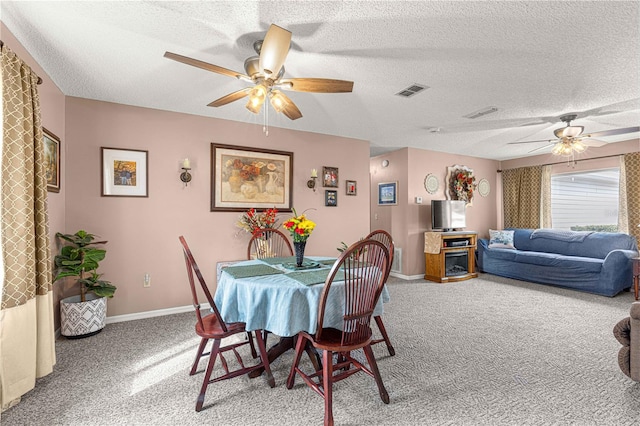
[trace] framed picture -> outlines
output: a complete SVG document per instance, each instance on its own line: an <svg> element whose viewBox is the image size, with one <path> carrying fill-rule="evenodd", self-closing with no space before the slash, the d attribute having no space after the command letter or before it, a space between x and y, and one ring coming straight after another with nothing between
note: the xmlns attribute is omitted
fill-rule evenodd
<svg viewBox="0 0 640 426"><path fill-rule="evenodd" d="M293 152L288 152L211 143L211 211L245 211L251 208L259 209L276 208L280 211L291 211L293 187L292 179L293 171Z"/></svg>
<svg viewBox="0 0 640 426"><path fill-rule="evenodd" d="M101 147L102 169L102 196L137 197L148 197L148 151L111 148Z"/></svg>
<svg viewBox="0 0 640 426"><path fill-rule="evenodd" d="M337 206L337 191L335 190L325 190L325 206Z"/></svg>
<svg viewBox="0 0 640 426"><path fill-rule="evenodd" d="M386 183L378 183L378 205L397 205L397 182L390 182Z"/></svg>
<svg viewBox="0 0 640 426"><path fill-rule="evenodd" d="M334 167L328 167L324 166L323 169L323 187L338 187L338 168Z"/></svg>
<svg viewBox="0 0 640 426"><path fill-rule="evenodd" d="M346 195L357 195L357 185L356 181L348 180L346 182Z"/></svg>
<svg viewBox="0 0 640 426"><path fill-rule="evenodd" d="M56 193L60 191L60 139L52 133L43 127L43 139L46 177L47 183L47 191Z"/></svg>

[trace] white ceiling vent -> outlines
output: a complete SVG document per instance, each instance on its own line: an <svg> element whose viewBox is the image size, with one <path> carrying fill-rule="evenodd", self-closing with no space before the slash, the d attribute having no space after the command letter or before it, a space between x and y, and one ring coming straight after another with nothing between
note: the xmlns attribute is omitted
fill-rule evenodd
<svg viewBox="0 0 640 426"><path fill-rule="evenodd" d="M407 98L412 96L430 87L423 85L422 85L415 83L410 86L404 89L397 93L396 94L396 95Z"/></svg>
<svg viewBox="0 0 640 426"><path fill-rule="evenodd" d="M490 106L477 111L471 113L464 116L465 118L474 119L493 113L497 112L498 108L494 106Z"/></svg>

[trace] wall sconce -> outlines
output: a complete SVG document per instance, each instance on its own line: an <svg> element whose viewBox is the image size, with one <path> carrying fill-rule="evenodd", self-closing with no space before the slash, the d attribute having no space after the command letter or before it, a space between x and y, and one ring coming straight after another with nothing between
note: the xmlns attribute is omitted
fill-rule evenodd
<svg viewBox="0 0 640 426"><path fill-rule="evenodd" d="M181 167L183 171L180 175L180 180L184 183L185 187L186 187L191 180L192 176L189 172L191 169L190 165L190 161L187 157L183 162Z"/></svg>
<svg viewBox="0 0 640 426"><path fill-rule="evenodd" d="M308 188L313 189L314 192L316 192L315 186L316 187L317 171L316 169L312 169L310 178L307 182L307 184Z"/></svg>

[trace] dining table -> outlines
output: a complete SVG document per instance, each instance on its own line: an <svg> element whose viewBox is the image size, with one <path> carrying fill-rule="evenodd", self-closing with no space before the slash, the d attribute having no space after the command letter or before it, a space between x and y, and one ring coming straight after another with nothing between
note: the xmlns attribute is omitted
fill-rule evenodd
<svg viewBox="0 0 640 426"><path fill-rule="evenodd" d="M267 350L270 363L278 358L281 354L294 347L295 336L303 330L311 334L316 332L320 298L327 278L336 260L336 257L306 256L301 267L296 266L295 257L279 257L241 261L222 268L214 298L224 322L244 322L247 331L265 330L279 337L279 342ZM323 327L342 328L344 303L344 272L339 270L330 289L325 310ZM382 315L385 304L391 299L385 285L372 316ZM319 357L313 355L310 347L307 351L314 365L319 363ZM251 377L258 376L261 372L257 372Z"/></svg>

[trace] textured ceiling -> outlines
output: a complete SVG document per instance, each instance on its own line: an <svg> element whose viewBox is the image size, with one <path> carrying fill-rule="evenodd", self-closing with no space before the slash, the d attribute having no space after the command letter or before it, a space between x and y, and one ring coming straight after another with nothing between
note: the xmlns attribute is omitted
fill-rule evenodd
<svg viewBox="0 0 640 426"><path fill-rule="evenodd" d="M270 110L269 126L352 137L371 141L372 156L406 146L500 160L531 155L527 152L544 144L507 145L511 142L553 138L553 129L564 126L557 117L575 111L579 117L572 124L585 126L585 133L640 125L640 1L558 2L338 1L276 2L236 1L168 2L151 1L129 2L18 2L2 0L0 18L51 77L65 95L260 124L263 118L249 113L241 100L219 108L206 107L212 100L247 86L245 82L165 59L165 50L242 72L244 59L253 55L252 42L263 37L271 22L293 31L292 46L285 63L286 77L313 77L352 80L355 86L351 94L322 94L287 92L304 116L294 122ZM430 87L411 98L402 98L394 94L415 83ZM499 111L475 120L463 117L491 105ZM602 139L609 142L638 138L634 134Z"/></svg>

